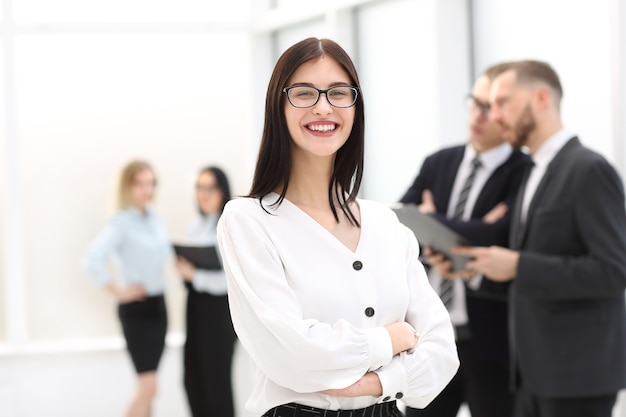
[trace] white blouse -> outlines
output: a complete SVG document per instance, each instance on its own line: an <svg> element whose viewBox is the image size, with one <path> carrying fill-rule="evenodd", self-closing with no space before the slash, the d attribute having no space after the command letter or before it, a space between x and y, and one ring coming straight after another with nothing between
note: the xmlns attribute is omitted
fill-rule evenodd
<svg viewBox="0 0 626 417"><path fill-rule="evenodd" d="M374 201L358 200L361 217L361 236L354 253L311 217L286 199L278 207L270 205L279 197L274 192L264 198L262 207L257 199L243 198L232 200L227 204L218 224L218 240L226 272L231 313L236 332L251 357L256 369L255 387L246 405L248 410L261 414L275 406L291 402L332 410L363 408L379 402L401 399L409 406L423 408L444 388L457 371L459 364L452 326L446 309L428 282L423 266L418 260L419 246L413 233L401 223L390 209ZM383 389L383 396L341 397L325 395L319 391L348 387L370 370L378 373ZM412 352L393 356L390 336L384 326L397 321L408 321L419 333L418 344Z"/></svg>

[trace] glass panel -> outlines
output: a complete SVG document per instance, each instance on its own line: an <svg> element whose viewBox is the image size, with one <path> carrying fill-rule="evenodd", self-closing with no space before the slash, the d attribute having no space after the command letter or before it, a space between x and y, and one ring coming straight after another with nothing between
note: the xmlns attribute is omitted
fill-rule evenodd
<svg viewBox="0 0 626 417"><path fill-rule="evenodd" d="M249 132L250 52L247 35L230 33L217 35L198 34L176 35L88 35L20 36L17 43L17 81L25 239L28 334L34 340L119 335L112 297L90 283L78 266L85 249L112 213L112 198L118 171L131 158L142 157L153 163L160 181L154 208L164 219L172 236L182 236L194 219L193 180L198 169L207 164L219 164L234 177L234 192L243 193L243 179L250 169L241 166L243 144ZM171 270L168 297L170 332L183 329L184 289L178 277Z"/></svg>
<svg viewBox="0 0 626 417"><path fill-rule="evenodd" d="M358 9L357 15L358 41L358 67L366 108L366 147L363 189L364 197L390 204L398 201L417 173L421 158L438 147L439 133L439 115L436 104L439 98L437 64L434 60L436 53L436 21L432 17L435 13L433 2L418 2L407 0L398 0L365 6ZM388 100L389 86L396 86L400 82L403 94L395 98L392 107ZM397 48L391 46L398 44L400 38L410 46L408 53L398 53ZM399 120L411 121L410 125L420 127L415 129L407 129L407 123L398 123Z"/></svg>
<svg viewBox="0 0 626 417"><path fill-rule="evenodd" d="M98 22L199 22L203 21L220 22L240 22L247 21L250 17L250 0L207 1L203 0L60 0L53 1L44 0L13 0L14 17L17 23L77 23Z"/></svg>
<svg viewBox="0 0 626 417"><path fill-rule="evenodd" d="M612 32L612 22L617 22L612 15L612 4L623 6L623 2L600 2L588 1L572 2L565 0L546 2L539 0L530 0L526 2L502 2L495 0L476 0L473 4L475 19L474 26L474 44L476 71L480 71L492 63L510 59L537 59L547 61L557 71L564 90L561 112L564 126L575 131L583 143L603 155L613 163L617 163L614 141L618 140L614 129L614 88L611 71L618 54L612 49L614 37L619 33L623 35L625 22L621 22L620 30ZM552 24L554 16L561 16L567 6L567 19L563 19L557 31L548 31L548 26ZM594 73L593 82L589 82L590 76L588 69L580 65L582 53L586 62L593 63ZM525 22L531 19L536 30L520 33ZM588 30L581 31L579 22L584 22ZM532 13L540 7L543 13Z"/></svg>

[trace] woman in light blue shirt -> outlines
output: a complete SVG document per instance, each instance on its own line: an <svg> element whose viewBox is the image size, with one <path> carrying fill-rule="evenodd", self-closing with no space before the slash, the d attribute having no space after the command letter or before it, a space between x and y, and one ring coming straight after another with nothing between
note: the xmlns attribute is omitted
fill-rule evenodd
<svg viewBox="0 0 626 417"><path fill-rule="evenodd" d="M136 160L126 165L121 174L118 191L118 211L88 248L82 261L83 269L93 282L111 292L119 301L118 312L127 346L137 374L137 386L136 393L126 413L127 417L148 416L156 393L157 369L164 347L167 324L166 306L163 295L165 287L165 267L171 256L171 247L164 223L149 207L157 183L153 168L146 161ZM109 259L114 261L117 273L115 282L110 276L107 266Z"/></svg>
<svg viewBox="0 0 626 417"><path fill-rule="evenodd" d="M187 336L184 353L184 383L191 411L193 417L234 417L234 411L232 395L231 374L232 358L236 336L231 322L227 295L226 278L223 270L213 271L198 269L185 259L179 257L176 263L179 272L185 281L189 290L186 315ZM195 245L217 245L216 225L226 202L230 200L230 190L227 178L223 171L216 167L208 167L200 171L196 183L196 198L200 215L188 234L189 243Z"/></svg>

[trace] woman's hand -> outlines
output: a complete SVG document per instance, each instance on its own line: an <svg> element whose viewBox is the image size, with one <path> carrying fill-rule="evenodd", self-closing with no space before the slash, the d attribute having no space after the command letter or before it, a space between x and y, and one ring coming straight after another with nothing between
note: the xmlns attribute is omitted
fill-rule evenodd
<svg viewBox="0 0 626 417"><path fill-rule="evenodd" d="M146 292L144 287L140 284L135 284L124 287L116 287L112 285L109 285L108 288L114 295L118 300L121 304L137 301L143 301L146 297Z"/></svg>
<svg viewBox="0 0 626 417"><path fill-rule="evenodd" d="M194 265L192 264L184 258L179 256L176 261L175 265L179 273L183 278L187 282L192 282L194 276L196 271Z"/></svg>
<svg viewBox="0 0 626 417"><path fill-rule="evenodd" d="M375 372L369 371L356 382L348 387L341 389L331 389L320 392L323 394L340 397L348 397L371 396L377 397L382 395L382 386L379 377Z"/></svg>
<svg viewBox="0 0 626 417"><path fill-rule="evenodd" d="M417 343L418 336L416 331L408 322L396 322L385 326L385 327L389 333L391 338L393 353L394 357L398 353L414 349Z"/></svg>

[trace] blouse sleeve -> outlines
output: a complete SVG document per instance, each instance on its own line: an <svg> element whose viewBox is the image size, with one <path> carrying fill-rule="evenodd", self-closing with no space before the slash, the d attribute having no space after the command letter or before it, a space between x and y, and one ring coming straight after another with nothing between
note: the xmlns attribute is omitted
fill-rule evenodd
<svg viewBox="0 0 626 417"><path fill-rule="evenodd" d="M81 261L81 265L83 270L91 281L100 286L104 286L112 281L107 269L107 261L120 242L122 235L122 229L118 219L114 217L105 228L89 246Z"/></svg>
<svg viewBox="0 0 626 417"><path fill-rule="evenodd" d="M383 400L402 398L403 403L415 408L424 408L441 392L457 372L459 362L452 325L447 310L429 283L423 266L418 260L419 246L413 232L406 228L407 265L410 300L406 320L418 331L418 344L410 353L404 352L395 356L392 362L376 371L383 387Z"/></svg>
<svg viewBox="0 0 626 417"><path fill-rule="evenodd" d="M385 327L358 329L343 319L330 324L304 317L297 296L289 285L277 249L264 229L265 225L242 210L231 210L223 212L218 227L218 240L227 277L229 300L234 327L242 343L261 372L278 385L300 393L310 393L333 388L344 388L359 380L367 371L390 363L392 356L391 340Z"/></svg>

